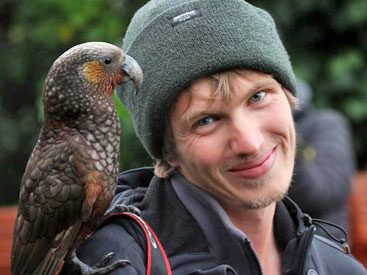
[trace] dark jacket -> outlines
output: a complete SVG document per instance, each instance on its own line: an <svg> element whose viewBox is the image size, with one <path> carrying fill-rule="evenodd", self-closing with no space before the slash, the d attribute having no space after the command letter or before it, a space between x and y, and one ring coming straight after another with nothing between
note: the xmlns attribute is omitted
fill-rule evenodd
<svg viewBox="0 0 367 275"><path fill-rule="evenodd" d="M329 109L311 110L312 94L312 89L305 83L299 80L297 94L300 101L300 108L294 114L297 136L297 152L293 179L293 183L289 191L289 195L302 209L314 218L319 218L327 220L337 224L348 230L348 201L351 185L355 171L355 163L350 125L344 116L340 113ZM330 229L334 235L338 235L336 230Z"/></svg>
<svg viewBox="0 0 367 275"><path fill-rule="evenodd" d="M123 204L136 205L142 212L142 216L151 226L158 236L167 254L174 274L262 274L262 268L249 239L243 233L233 226L223 209L211 196L186 181L181 174L175 173L168 181L154 176L151 169L138 169L123 173L120 177L117 193L111 205ZM287 198L277 204L274 222L274 226L277 243L282 252L283 274L366 274L365 268L350 255L343 252L340 246L327 239L316 235L314 227L293 201ZM120 258L131 260L131 265L118 269L110 274L145 274L145 253L136 240L138 236L129 222L121 218L117 218L102 227L89 239L82 244L77 253L81 260L92 266L98 262L106 254L112 251L116 253L114 260Z"/></svg>

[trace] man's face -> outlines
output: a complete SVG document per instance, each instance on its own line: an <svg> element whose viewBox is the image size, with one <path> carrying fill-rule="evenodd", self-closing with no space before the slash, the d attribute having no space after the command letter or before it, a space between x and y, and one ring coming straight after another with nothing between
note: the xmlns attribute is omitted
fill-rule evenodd
<svg viewBox="0 0 367 275"><path fill-rule="evenodd" d="M262 208L267 206L271 203L282 198L289 188L294 164L295 144L295 132L290 105L284 91L278 82L268 75L246 71L240 74L231 74L229 78L230 98L226 100L221 93L214 96L216 88L212 80L205 78L195 81L191 87L190 92L183 92L179 97L171 110L169 122L176 147L177 157L171 164L178 168L189 181L205 190L220 202L224 208L238 207L251 208Z"/></svg>

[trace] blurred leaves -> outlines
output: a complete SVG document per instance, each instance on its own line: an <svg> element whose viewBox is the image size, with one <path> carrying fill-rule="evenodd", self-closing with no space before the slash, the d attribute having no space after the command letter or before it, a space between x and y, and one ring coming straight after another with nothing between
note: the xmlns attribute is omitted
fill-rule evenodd
<svg viewBox="0 0 367 275"><path fill-rule="evenodd" d="M342 30L346 30L349 28L359 28L367 23L367 1L363 0L356 0L352 1L344 1L341 8L340 7L339 13L335 15L334 19L332 22L336 29Z"/></svg>
<svg viewBox="0 0 367 275"><path fill-rule="evenodd" d="M328 62L328 66L327 70L329 79L334 79L335 81L330 88L335 88L344 89L348 90L353 87L355 76L362 68L363 70L364 63L363 58L363 54L357 50L348 50L330 58Z"/></svg>

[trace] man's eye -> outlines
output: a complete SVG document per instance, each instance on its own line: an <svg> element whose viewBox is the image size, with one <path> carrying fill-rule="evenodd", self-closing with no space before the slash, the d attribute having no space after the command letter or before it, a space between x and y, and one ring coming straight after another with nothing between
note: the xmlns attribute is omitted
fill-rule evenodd
<svg viewBox="0 0 367 275"><path fill-rule="evenodd" d="M199 120L195 123L196 125L194 126L201 127L207 126L215 121L215 118L211 116L206 116L208 117L205 117Z"/></svg>
<svg viewBox="0 0 367 275"><path fill-rule="evenodd" d="M267 94L263 91L258 91L260 92L257 92L251 96L250 100L252 101L250 102L258 102L262 100L263 100L266 95Z"/></svg>

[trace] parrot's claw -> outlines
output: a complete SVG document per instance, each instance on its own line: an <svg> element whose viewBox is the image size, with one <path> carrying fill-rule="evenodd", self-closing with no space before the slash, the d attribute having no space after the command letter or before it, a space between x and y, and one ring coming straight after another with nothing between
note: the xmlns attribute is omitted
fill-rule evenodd
<svg viewBox="0 0 367 275"><path fill-rule="evenodd" d="M111 252L107 254L101 259L101 261L94 266L89 266L83 262L78 258L75 255L73 258L65 260L65 262L67 265L67 274L93 275L100 275L107 274L115 270L120 267L123 267L130 264L131 263L127 260L119 259L112 263L113 264L108 264L109 260L110 261L114 254L115 253Z"/></svg>
<svg viewBox="0 0 367 275"><path fill-rule="evenodd" d="M114 254L115 253L111 252L107 254L101 259L101 261L94 266L98 268L106 266L107 264L113 256Z"/></svg>
<svg viewBox="0 0 367 275"><path fill-rule="evenodd" d="M107 211L105 215L109 215L114 213L129 212L139 216L141 215L141 211L136 207L131 205L117 204L111 209Z"/></svg>

